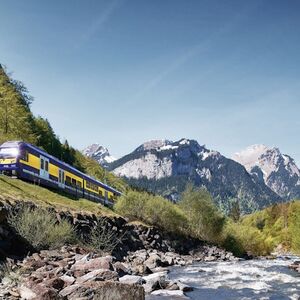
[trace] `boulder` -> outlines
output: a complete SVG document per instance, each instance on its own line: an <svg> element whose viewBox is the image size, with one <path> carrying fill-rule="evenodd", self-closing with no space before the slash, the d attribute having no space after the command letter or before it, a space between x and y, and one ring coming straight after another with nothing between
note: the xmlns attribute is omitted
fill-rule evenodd
<svg viewBox="0 0 300 300"><path fill-rule="evenodd" d="M179 288L181 291L186 292L193 291L193 287L191 287L185 284L180 282L181 281L177 281L176 283Z"/></svg>
<svg viewBox="0 0 300 300"><path fill-rule="evenodd" d="M114 271L103 269L96 269L76 279L75 283L77 284L81 284L87 281L93 281L98 280L96 281L113 280L117 280L118 278L118 274Z"/></svg>
<svg viewBox="0 0 300 300"><path fill-rule="evenodd" d="M35 298L37 296L32 290L27 287L23 285L21 285L18 290L20 295L22 299L26 300L30 300Z"/></svg>
<svg viewBox="0 0 300 300"><path fill-rule="evenodd" d="M64 287L71 285L75 282L75 278L73 276L69 276L65 274L59 278L64 281Z"/></svg>
<svg viewBox="0 0 300 300"><path fill-rule="evenodd" d="M161 258L158 254L154 253L155 254L150 254L149 259L148 257L144 263L146 267L147 266L149 269L153 269L157 267L162 266L162 263Z"/></svg>
<svg viewBox="0 0 300 300"><path fill-rule="evenodd" d="M190 299L184 295L183 291L179 290L165 290L161 289L152 292L151 295L160 296L169 296L178 298L183 299Z"/></svg>
<svg viewBox="0 0 300 300"><path fill-rule="evenodd" d="M86 299L101 300L145 300L145 295L143 287L138 285L134 285L126 284L118 282L104 281L106 282L98 282L86 283L84 284L72 294L67 297L70 300Z"/></svg>
<svg viewBox="0 0 300 300"><path fill-rule="evenodd" d="M142 277L142 276L129 275L125 275L125 276L119 278L119 281L123 283L130 284L140 284L140 285L146 282Z"/></svg>
<svg viewBox="0 0 300 300"><path fill-rule="evenodd" d="M88 259L88 257L84 257L77 261L72 265L71 270L74 271L78 271L76 270L83 271L90 271L94 270L99 269L113 270L112 261L113 261L113 257L111 256L107 256L105 257L100 257L92 259Z"/></svg>

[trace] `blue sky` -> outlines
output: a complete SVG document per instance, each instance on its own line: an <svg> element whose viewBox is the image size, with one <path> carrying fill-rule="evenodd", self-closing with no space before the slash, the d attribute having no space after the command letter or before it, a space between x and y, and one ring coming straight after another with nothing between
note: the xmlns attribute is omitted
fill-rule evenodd
<svg viewBox="0 0 300 300"><path fill-rule="evenodd" d="M165 138L175 140L184 137L195 139L209 148L215 149L228 156L251 144L260 143L279 147L283 152L292 156L300 166L299 114L300 104L300 2L296 0L277 1L273 0L232 1L196 0L160 0L144 1L140 0L76 1L10 1L0 0L0 63L6 65L16 79L23 81L35 98L32 109L35 114L48 118L58 135L80 149L94 142L98 142L109 148L112 154L118 157L129 152L146 140Z"/></svg>

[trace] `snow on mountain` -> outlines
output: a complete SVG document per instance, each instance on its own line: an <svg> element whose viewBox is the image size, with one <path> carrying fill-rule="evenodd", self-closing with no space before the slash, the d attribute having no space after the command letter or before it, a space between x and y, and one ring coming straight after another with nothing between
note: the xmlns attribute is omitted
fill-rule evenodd
<svg viewBox="0 0 300 300"><path fill-rule="evenodd" d="M106 148L99 144L92 144L84 149L82 152L85 156L89 157L95 160L101 165L105 167L110 163L111 163L117 159L112 156L111 156L107 148Z"/></svg>
<svg viewBox="0 0 300 300"><path fill-rule="evenodd" d="M205 146L200 146L196 140L183 139L174 142L169 140L154 140L146 142L127 155L109 164L109 169L119 176L124 177L132 184L177 200L180 194L185 188L188 183L192 183L196 186L202 187L206 187L222 208L228 209L230 205L230 199L240 199L243 212L249 212L280 200L280 197L255 176L250 175L242 165L221 155L219 152L207 149Z"/></svg>
<svg viewBox="0 0 300 300"><path fill-rule="evenodd" d="M275 192L282 197L287 199L291 199L296 197L300 197L300 171L295 162L291 157L285 154L282 154L278 148L270 148L264 145L253 145L240 152L233 155L233 160L234 160L245 166L248 172L258 178L258 180L262 180Z"/></svg>

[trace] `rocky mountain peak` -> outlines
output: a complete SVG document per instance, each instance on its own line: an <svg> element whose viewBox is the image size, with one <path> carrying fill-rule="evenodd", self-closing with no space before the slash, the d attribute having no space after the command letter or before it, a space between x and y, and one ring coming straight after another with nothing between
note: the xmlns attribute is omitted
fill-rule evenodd
<svg viewBox="0 0 300 300"><path fill-rule="evenodd" d="M271 148L264 145L253 145L238 153L235 153L232 158L244 166L248 172L257 176L257 178L263 179L266 184L274 191L282 197L289 199L293 197L300 197L300 172L294 160L290 156L281 153L279 149L275 147Z"/></svg>
<svg viewBox="0 0 300 300"><path fill-rule="evenodd" d="M143 151L157 150L163 147L165 147L173 143L170 141L165 139L161 139L163 140L153 140L147 141L141 145L135 150L136 152Z"/></svg>
<svg viewBox="0 0 300 300"><path fill-rule="evenodd" d="M85 156L89 157L97 161L100 165L104 166L108 166L107 165L115 160L117 160L112 156L111 156L107 148L106 148L99 144L92 144L84 149L82 152Z"/></svg>

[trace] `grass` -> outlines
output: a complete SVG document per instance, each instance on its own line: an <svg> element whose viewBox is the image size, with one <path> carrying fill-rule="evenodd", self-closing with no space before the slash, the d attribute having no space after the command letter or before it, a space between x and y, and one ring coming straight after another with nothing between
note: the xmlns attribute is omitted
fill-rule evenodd
<svg viewBox="0 0 300 300"><path fill-rule="evenodd" d="M18 179L14 179L6 176L0 175L0 200L5 201L7 200L13 203L17 201L32 202L42 206L50 206L62 210L77 212L92 213L97 215L110 216L115 216L116 214L110 209L98 203L93 202L86 199L75 199L70 196L61 194L57 192L49 190L45 188L22 181Z"/></svg>

